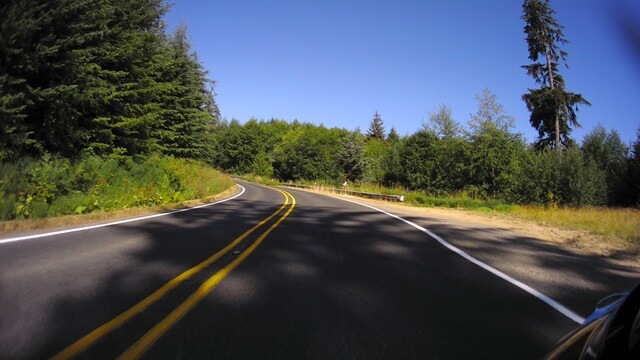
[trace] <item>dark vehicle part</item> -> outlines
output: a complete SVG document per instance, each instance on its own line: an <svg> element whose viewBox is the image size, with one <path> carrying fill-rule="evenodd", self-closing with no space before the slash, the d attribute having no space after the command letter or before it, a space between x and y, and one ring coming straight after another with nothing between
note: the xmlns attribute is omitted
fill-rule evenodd
<svg viewBox="0 0 640 360"><path fill-rule="evenodd" d="M551 360L578 359L587 360L631 359L640 360L640 284L628 293L614 294L600 301L593 312L579 328L562 338L544 359Z"/></svg>

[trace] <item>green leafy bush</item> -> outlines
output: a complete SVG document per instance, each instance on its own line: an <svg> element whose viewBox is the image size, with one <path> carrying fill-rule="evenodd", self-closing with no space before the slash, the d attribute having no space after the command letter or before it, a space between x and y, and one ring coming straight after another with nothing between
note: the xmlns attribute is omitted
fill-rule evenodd
<svg viewBox="0 0 640 360"><path fill-rule="evenodd" d="M187 200L202 198L220 193L233 185L229 177L197 161L156 156L135 159L113 155L109 157L86 156L75 162L61 158L46 156L39 160L26 159L18 163L0 163L0 220L39 218L64 215L116 210L134 207L150 206L175 203Z"/></svg>

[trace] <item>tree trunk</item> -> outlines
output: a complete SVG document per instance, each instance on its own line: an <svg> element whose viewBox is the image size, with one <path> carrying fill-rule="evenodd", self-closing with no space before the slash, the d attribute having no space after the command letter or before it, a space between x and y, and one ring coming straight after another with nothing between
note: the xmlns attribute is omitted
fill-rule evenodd
<svg viewBox="0 0 640 360"><path fill-rule="evenodd" d="M559 115L556 108L555 115L555 141L554 146L557 152L561 152L560 141L560 124ZM555 89L554 80L551 64L550 54L550 50L547 44L545 52L548 70L550 87L553 94Z"/></svg>

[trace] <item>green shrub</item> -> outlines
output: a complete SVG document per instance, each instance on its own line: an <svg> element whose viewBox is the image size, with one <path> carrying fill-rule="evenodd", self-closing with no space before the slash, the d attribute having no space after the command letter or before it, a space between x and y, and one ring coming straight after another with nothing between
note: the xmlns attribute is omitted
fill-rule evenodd
<svg viewBox="0 0 640 360"><path fill-rule="evenodd" d="M100 157L86 156L73 163L67 159L46 156L39 160L26 159L17 164L5 163L0 165L0 220L39 218L72 214L81 214L96 211L108 211L135 207L159 205L206 197L220 193L234 184L229 177L199 162L169 157L152 156L145 158L134 159L120 156Z"/></svg>
<svg viewBox="0 0 640 360"><path fill-rule="evenodd" d="M577 207L586 206L596 206L603 205L606 201L606 174L591 160L585 157L579 149L570 149L559 154L551 150L539 152L530 152L523 163L524 171L520 174L516 191L507 198L512 202L523 204L531 204L547 206L558 206L565 205Z"/></svg>

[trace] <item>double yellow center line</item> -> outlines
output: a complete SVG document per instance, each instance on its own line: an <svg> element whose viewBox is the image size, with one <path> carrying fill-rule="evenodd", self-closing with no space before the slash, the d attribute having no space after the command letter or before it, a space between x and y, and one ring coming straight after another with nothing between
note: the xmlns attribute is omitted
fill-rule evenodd
<svg viewBox="0 0 640 360"><path fill-rule="evenodd" d="M257 240L230 263L209 278L192 294L187 299L125 351L119 358L124 359L137 359L160 337L172 326L178 321L216 286L235 268L245 260L279 224L290 215L296 204L295 198L288 192L276 189L285 197L285 202L279 209L237 238L221 250L202 262L179 275L171 280L159 289L126 311L91 332L57 354L51 359L55 360L72 358L87 349L97 341L122 325L160 299L170 291L182 283L210 265L233 249L248 236L274 218L288 206L290 207L278 220L259 236Z"/></svg>

